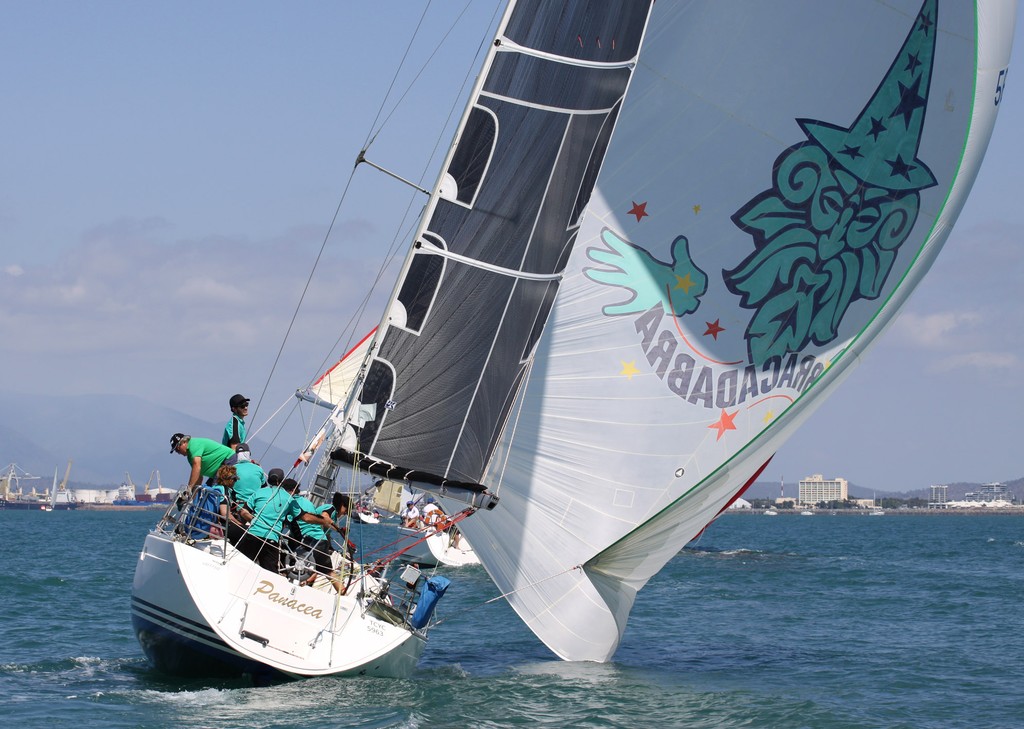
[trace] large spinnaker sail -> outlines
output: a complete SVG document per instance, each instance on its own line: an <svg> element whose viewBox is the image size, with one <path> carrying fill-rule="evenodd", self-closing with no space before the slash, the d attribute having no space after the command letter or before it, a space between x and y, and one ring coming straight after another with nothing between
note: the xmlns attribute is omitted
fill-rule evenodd
<svg viewBox="0 0 1024 729"><path fill-rule="evenodd" d="M931 266L966 198L991 134L1007 70L1016 10L1013 0L902 0L831 4L825 13L817 3L795 0L767 3L706 1L655 4L636 71L542 338L483 480L501 496L499 506L461 524L489 573L521 617L554 652L565 659L607 660L617 647L636 592L750 480L788 436L853 368ZM865 404L884 413L891 403Z"/></svg>

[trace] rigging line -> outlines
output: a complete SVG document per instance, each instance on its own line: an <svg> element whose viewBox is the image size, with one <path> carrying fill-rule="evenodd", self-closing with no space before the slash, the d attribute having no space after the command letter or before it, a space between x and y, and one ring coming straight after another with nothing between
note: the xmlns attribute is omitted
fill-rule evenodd
<svg viewBox="0 0 1024 729"><path fill-rule="evenodd" d="M414 216L406 230L406 234L402 236L401 231L404 221L408 220L416 201L416 196L411 196L387 252L374 280L357 310L357 314L352 318L361 317L368 306L370 297L382 279L385 272L392 264L401 251L400 242L410 238L415 227L419 223L419 218ZM421 183L432 166L432 160L436 157L445 137L443 129L447 129L457 109L457 102L472 77L472 69L475 64L471 64L467 69L458 93L449 108L449 112L441 131L436 138L432 151L424 165L420 175ZM442 43L438 45L438 49L451 33L469 7L468 2L463 10L452 24L449 30L442 39ZM376 137L380 130L369 135L363 149L360 154L362 156ZM480 56L481 50L490 44L486 33L476 51L476 57ZM498 13L497 5L492 15L491 24L492 26ZM342 337L340 335L332 351L336 351ZM394 112L392 111L381 125L381 131L384 125ZM421 75L426 66L424 63L424 67L417 75L416 79ZM392 88L397 80L397 71L395 78L392 82ZM428 61L438 52L436 48ZM380 118L380 110L374 123ZM408 90L403 94L402 99L408 94ZM401 65L400 63L399 70L404 64L404 57ZM390 95L390 89L385 99ZM418 34L419 27L414 35ZM327 358L323 363L326 364ZM422 17L420 23L422 24Z"/></svg>
<svg viewBox="0 0 1024 729"><path fill-rule="evenodd" d="M263 398L268 390L270 381L280 361L284 349L313 278L335 225L355 174L355 167L350 173L328 229L325 233L323 240L291 318L261 392L254 415L258 410Z"/></svg>
<svg viewBox="0 0 1024 729"><path fill-rule="evenodd" d="M293 398L290 397L281 404L276 411L251 433L247 433L247 440L251 440L261 433L285 408ZM270 446L274 444L287 422L287 417L276 432L270 441L266 450L261 454L264 458L266 456Z"/></svg>
<svg viewBox="0 0 1024 729"><path fill-rule="evenodd" d="M425 71L427 67L439 51L467 11L471 4L467 2L460 13L451 24L447 31L437 44L420 69L409 83L404 91L380 124L379 128L369 137L364 147L364 151L373 143L379 133L390 120L418 80ZM428 11L430 2L425 8L413 37L410 41L410 46L406 53L406 57L416 36L417 36ZM406 61L404 56L398 70ZM397 81L398 71L396 71L395 81Z"/></svg>
<svg viewBox="0 0 1024 729"><path fill-rule="evenodd" d="M430 624L432 628L437 626L457 615L468 611L473 610L506 598L518 592L535 587L542 583L573 571L582 570L584 565L580 564L568 568L558 573L552 574L528 584L501 594L476 605L469 606L460 610L454 612L444 618Z"/></svg>
<svg viewBox="0 0 1024 729"><path fill-rule="evenodd" d="M430 6L430 2L428 0L404 53L393 76L392 80L377 111L376 116L371 124L365 140L363 146L364 151L368 148L379 132L383 127L383 122L377 131L374 130L383 112L388 99L397 82L402 69L411 51L412 46L419 34L419 32ZM390 118L390 113L385 120Z"/></svg>
<svg viewBox="0 0 1024 729"><path fill-rule="evenodd" d="M394 237L385 256L385 260L378 272L370 291L366 295L363 306L360 310L364 310L370 296L382 278L384 273L401 251L399 242L410 238L413 230L420 220L415 216L408 227L406 235L402 236L399 232L404 221L408 219L417 200L416 196L411 196ZM435 139L434 146L420 174L421 183L433 165L432 160L436 157L445 137L444 132L448 127L457 109L457 103L472 76L472 64L465 74L458 93L449 108L448 116L442 126L441 131ZM447 38L469 6L468 3L443 38ZM485 37L481 42L476 53L477 58L487 42ZM370 144L368 140L360 154L362 156ZM493 24L498 8L492 16L490 24ZM379 131L371 136L375 139ZM437 53L436 48L431 58ZM422 68L417 77L422 74ZM383 129L383 123L380 128Z"/></svg>
<svg viewBox="0 0 1024 729"><path fill-rule="evenodd" d="M308 292L310 284L320 261L331 233L336 223L342 205L346 197L354 176L355 168L351 171L329 227L309 275L286 331L267 378L253 414L254 419L259 410L259 407L269 387L269 384L280 361L285 346L296 320L297 316L305 297ZM373 128L384 109L384 104L397 80L398 74L402 66L414 40L418 33L430 4L429 1L419 22L404 56L394 77L388 91L385 95L385 99L379 108L373 124L370 126L372 137L376 137L376 133L372 132ZM368 141L364 144L364 148L369 146L370 135L368 135ZM391 114L389 114L385 121L390 118Z"/></svg>
<svg viewBox="0 0 1024 729"><path fill-rule="evenodd" d="M474 70L477 66L477 62L484 50L490 46L490 35L485 31L478 46L472 63L468 66L461 85L449 108L449 112L441 131L436 140L435 145L421 175L421 182L431 165L431 161L437 155L444 132L448 127L459 106L458 101L462 96L474 76ZM496 4L489 23L488 28L493 27L498 19L501 10L500 4Z"/></svg>
<svg viewBox="0 0 1024 729"><path fill-rule="evenodd" d="M432 535L442 533L434 529L432 532L430 527L425 527L422 531L426 534L422 537L393 553L375 560L375 563L390 563L414 547L426 541ZM467 508L452 516L447 519L447 525L444 529L454 526L459 522L475 513L476 509ZM390 543L364 554L364 559L371 555L379 553L395 545L414 539L414 536L403 536L398 539Z"/></svg>
<svg viewBox="0 0 1024 729"><path fill-rule="evenodd" d="M361 321L369 305L370 300L378 285L383 279L385 271L389 268L400 251L399 242L411 238L411 233L419 219L414 218L406 228L406 234L402 235L402 226L409 217L415 198L410 198L409 202L403 215L400 220L382 263L378 268L374 278L356 309L331 348L321 362L320 366L306 386L311 387L315 379L327 369L327 363L333 359L332 353L337 351L343 339L348 336L343 351L349 351L352 339L357 334L355 329L357 322Z"/></svg>
<svg viewBox="0 0 1024 729"><path fill-rule="evenodd" d="M398 76L405 62L422 25L430 4L428 2L414 32L409 44L382 102L363 146L360 156L366 151L397 109L401 102L408 94L416 79L421 76L430 60L434 57L469 8L468 2L428 58L392 110L384 119L377 131L373 130L380 118L387 100L397 82ZM355 168L353 168L320 249L278 351L253 414L254 418L258 412L260 404L269 387L269 383L280 361L283 351L320 260L322 256L331 232L335 225L341 208L354 177ZM360 316L364 312L374 289L381 279L384 272L398 253L399 233L396 231L389 253L379 271L373 285L367 293L357 312ZM443 134L443 129L435 141L434 148L424 167L421 177L421 181L431 166L431 160L436 156ZM471 77L472 70L468 70L464 77L459 97ZM454 113L456 101L451 106L445 124L446 129ZM487 43L485 36L478 47L477 58ZM403 220L407 217L415 201L410 199ZM492 25L497 12L497 8L492 18ZM350 322L356 320L354 315ZM324 360L325 365L329 355Z"/></svg>
<svg viewBox="0 0 1024 729"><path fill-rule="evenodd" d="M360 303L337 339L329 353L323 359L318 372L323 372L326 368L327 363L332 359L330 352L337 351L343 338L348 334L347 344L351 344L352 337L356 335L355 328L356 322L361 320L367 309L372 295L384 277L384 273L388 270L401 251L400 243L410 238L418 222L418 217L409 218L416 200L413 195L409 201L396 229L383 260L377 271L373 280ZM436 154L437 148L441 144L438 136L431 158ZM421 175L421 179L426 173L430 166L429 159ZM404 235L402 226L406 224L408 220ZM312 380L307 383L307 387L313 384ZM347 351L350 347L346 346L343 351ZM319 377L319 373L312 376Z"/></svg>

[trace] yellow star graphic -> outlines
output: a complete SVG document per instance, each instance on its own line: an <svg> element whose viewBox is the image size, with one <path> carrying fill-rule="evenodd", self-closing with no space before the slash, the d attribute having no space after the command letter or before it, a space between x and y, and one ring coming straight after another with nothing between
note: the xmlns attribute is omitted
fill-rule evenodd
<svg viewBox="0 0 1024 729"><path fill-rule="evenodd" d="M640 371L635 365L635 360L629 362L621 361L623 368L619 375L625 375L630 381L634 375L640 373Z"/></svg>
<svg viewBox="0 0 1024 729"><path fill-rule="evenodd" d="M772 420L773 420L775 416L773 410L768 410L765 414L763 421L766 425Z"/></svg>
<svg viewBox="0 0 1024 729"><path fill-rule="evenodd" d="M701 210L701 205L698 204L693 206L693 210L695 214L699 214Z"/></svg>
<svg viewBox="0 0 1024 729"><path fill-rule="evenodd" d="M683 290L687 295L689 291L695 284L691 278L690 273L687 273L685 277L681 277L676 274L677 283L674 288Z"/></svg>

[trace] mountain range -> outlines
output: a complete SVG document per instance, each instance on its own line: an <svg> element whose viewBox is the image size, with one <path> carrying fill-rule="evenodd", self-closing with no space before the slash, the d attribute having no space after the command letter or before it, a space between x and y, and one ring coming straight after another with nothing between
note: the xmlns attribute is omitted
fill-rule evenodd
<svg viewBox="0 0 1024 729"><path fill-rule="evenodd" d="M0 466L12 463L48 483L33 482L38 490L47 487L56 467L60 479L70 458L72 464L68 488L111 488L124 481L128 473L136 483L144 483L155 468L160 471L162 483L172 489L183 483L189 471L187 462L179 455L169 453L170 434L182 432L219 440L224 427L224 422L211 423L133 395L90 395L62 397L0 393ZM254 455L261 463L284 467L294 461L295 455L254 438L250 443Z"/></svg>
<svg viewBox="0 0 1024 729"><path fill-rule="evenodd" d="M12 463L47 482L56 467L60 479L69 458L73 462L68 488L110 488L125 481L126 474L135 474L134 482L142 484L156 468L165 486L174 488L184 480L189 468L183 457L169 453L169 435L178 432L219 439L225 422L212 423L133 395L90 395L63 397L0 393L0 466ZM256 438L250 441L254 456L266 466L287 466L293 462L296 452L269 445ZM894 493L850 483L850 498L868 498L880 494L902 498L929 498L928 489ZM745 498L773 498L779 495L779 482L758 481L745 494ZM948 499L954 500L977 488L979 483L948 484ZM1005 483L1020 502L1024 500L1024 477ZM785 485L786 494L797 496L796 481ZM40 490L45 484L37 483L35 487Z"/></svg>

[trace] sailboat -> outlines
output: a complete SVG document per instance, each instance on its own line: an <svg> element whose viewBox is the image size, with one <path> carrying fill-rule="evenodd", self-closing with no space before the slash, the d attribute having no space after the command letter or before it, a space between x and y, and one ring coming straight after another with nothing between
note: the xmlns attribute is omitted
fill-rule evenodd
<svg viewBox="0 0 1024 729"><path fill-rule="evenodd" d="M54 474L49 497L49 501L41 506L41 510L48 512L52 512L56 503L58 487L58 467L55 467ZM70 461L69 463L69 469L70 467Z"/></svg>
<svg viewBox="0 0 1024 729"><path fill-rule="evenodd" d="M414 526L399 526L398 531L400 538L406 540L402 550L404 559L424 567L461 567L481 564L468 539L464 537L459 529L435 502L433 497L422 498L421 494L419 500L412 502L418 504L418 509L421 513Z"/></svg>
<svg viewBox="0 0 1024 729"><path fill-rule="evenodd" d="M784 501L784 477L780 477L780 495L778 503L781 505ZM778 512L773 506L769 505L769 507L765 510L764 514L768 516L777 516Z"/></svg>
<svg viewBox="0 0 1024 729"><path fill-rule="evenodd" d="M344 468L403 482L440 499L513 609L554 654L566 660L607 661L616 651L638 592L682 547L745 491L789 436L857 365L931 266L962 207L989 140L1005 82L1015 15L1012 0L914 0L839 4L820 14L805 2L681 3L522 0L508 4L381 321L366 341L349 385L327 401L334 408L298 458L313 470L312 492L328 499ZM363 641L381 631L406 653L396 671L411 669L425 639L382 594L376 610L396 617L393 624L367 622L365 604L338 611L331 595L316 603L321 622L309 626L310 599L283 579L262 574L246 582L215 578L230 555L159 534L148 537L139 572L159 563L167 584L136 578L133 612L201 643L295 675L374 671L373 660L318 657L326 644L349 644L348 624Z"/></svg>

